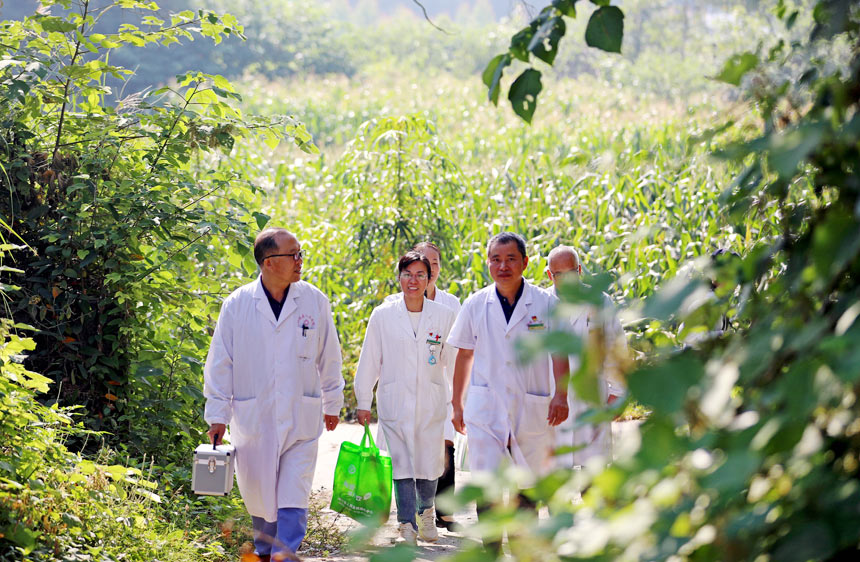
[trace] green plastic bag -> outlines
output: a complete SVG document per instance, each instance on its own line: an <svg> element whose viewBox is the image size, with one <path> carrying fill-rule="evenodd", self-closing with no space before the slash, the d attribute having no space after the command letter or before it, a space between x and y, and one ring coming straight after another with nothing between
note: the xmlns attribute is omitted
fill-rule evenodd
<svg viewBox="0 0 860 562"><path fill-rule="evenodd" d="M335 469L331 509L344 514L360 522L377 521L383 524L388 520L391 506L392 480L392 466L390 457L381 455L370 433L369 425L365 425L365 431L360 445L345 441L341 445Z"/></svg>

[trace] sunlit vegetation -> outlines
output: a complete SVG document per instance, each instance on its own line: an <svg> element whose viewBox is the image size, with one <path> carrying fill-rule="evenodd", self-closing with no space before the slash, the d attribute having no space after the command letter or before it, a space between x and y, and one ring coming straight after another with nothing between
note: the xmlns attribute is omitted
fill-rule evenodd
<svg viewBox="0 0 860 562"><path fill-rule="evenodd" d="M396 287L393 268L400 253L419 240L433 239L444 251L441 285L463 298L489 281L482 254L489 235L502 230L520 231L529 240L529 279L544 284L545 254L559 242L579 247L595 291L605 290L622 310L633 356L630 402L592 415L646 417L640 449L627 451L613 469L554 474L534 491L555 510L545 529L503 510L498 522L521 524L522 540L510 548L521 559L750 559L808 560L840 556L857 546L857 486L857 330L857 22L835 2L757 7L748 2L621 2L625 23L621 57L584 46L593 5L580 2L572 19L565 1L495 24L476 6L467 19L433 18L449 35L418 18L394 17L357 23L369 3L166 1L160 11L149 2L121 1L104 13L104 4L65 0L43 3L53 11L3 24L0 51L0 158L3 300L0 394L0 560L235 560L249 529L238 493L219 500L189 496L189 453L202 437L202 362L221 298L256 274L249 248L255 232L269 223L294 230L308 252L304 276L330 296L343 349L348 418L354 407L350 383L369 312ZM548 61L538 44L509 42L531 18L563 18L567 35L547 40L560 51ZM542 84L530 126L517 116L506 97L516 75L539 69ZM343 538L316 506L307 548L315 555L343 547ZM509 45L518 55L498 82L479 75ZM740 256L713 264L707 257L720 247ZM712 338L711 328L725 315L730 333ZM588 485L583 505L573 510L569 500ZM488 101L498 84L499 106Z"/></svg>

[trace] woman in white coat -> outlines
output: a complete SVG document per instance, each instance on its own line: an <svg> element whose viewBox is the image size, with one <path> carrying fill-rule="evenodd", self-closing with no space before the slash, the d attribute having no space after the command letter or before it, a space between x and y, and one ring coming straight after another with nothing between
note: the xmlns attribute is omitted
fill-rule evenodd
<svg viewBox="0 0 860 562"><path fill-rule="evenodd" d="M431 273L425 295L428 299L451 308L457 314L461 307L459 299L452 294L440 289L436 285L441 269L441 251L434 243L425 241L415 245L413 249L427 258L431 267ZM453 410L450 406L445 427L444 471L438 482L436 494L436 498L455 487L455 453L454 444L456 433L451 420L453 416ZM455 523L453 515L444 511L440 512L437 504L436 511L436 526L452 530ZM446 367L446 380L451 382L453 375L447 371L453 371L453 363ZM463 436L456 447L464 447L466 442ZM450 399L452 389L449 385L448 390Z"/></svg>
<svg viewBox="0 0 860 562"><path fill-rule="evenodd" d="M443 369L446 362L445 341L457 315L450 309L424 297L431 271L429 260L415 252L408 252L398 262L398 275L402 292L397 299L388 299L371 313L354 381L358 421L363 424L370 422L374 386L378 381L377 406L380 428L379 444L391 454L396 502L401 535L406 542L416 543L416 533L429 543L437 540L434 503L437 480L443 471L444 429L447 417L449 397Z"/></svg>

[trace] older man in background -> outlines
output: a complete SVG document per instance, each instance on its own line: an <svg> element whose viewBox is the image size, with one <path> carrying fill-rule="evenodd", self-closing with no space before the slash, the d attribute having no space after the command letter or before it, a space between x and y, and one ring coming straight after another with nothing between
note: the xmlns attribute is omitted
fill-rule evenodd
<svg viewBox="0 0 860 562"><path fill-rule="evenodd" d="M562 322L561 328L582 338L585 344L601 346L604 358L598 381L602 400L609 405L624 393L624 387L618 376L627 353L626 337L614 311L613 303L605 294L603 306L579 305ZM590 406L571 391L567 393L570 412L570 417L556 428L556 448L581 447L573 452L556 456L557 466L570 467L583 466L589 459L600 456L605 463L612 460L612 440L610 422L595 425L582 423L578 419ZM583 272L578 254L572 247L563 245L554 248L547 257L548 266L546 272L553 284L550 292L557 296L562 283L578 280ZM580 356L572 355L568 358L570 374L576 373L580 366Z"/></svg>

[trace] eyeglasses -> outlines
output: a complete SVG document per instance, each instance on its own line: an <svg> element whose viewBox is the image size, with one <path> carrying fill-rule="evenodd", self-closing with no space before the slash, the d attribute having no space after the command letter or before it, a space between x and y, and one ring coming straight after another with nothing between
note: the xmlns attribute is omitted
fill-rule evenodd
<svg viewBox="0 0 860 562"><path fill-rule="evenodd" d="M409 281L410 280L415 279L419 281L423 281L429 279L426 273L421 272L414 274L407 272L401 272L399 275L401 279Z"/></svg>
<svg viewBox="0 0 860 562"><path fill-rule="evenodd" d="M262 259L264 260L269 258L285 256L286 257L290 257L296 260L303 260L307 255L306 251L302 250L293 253L271 254Z"/></svg>

